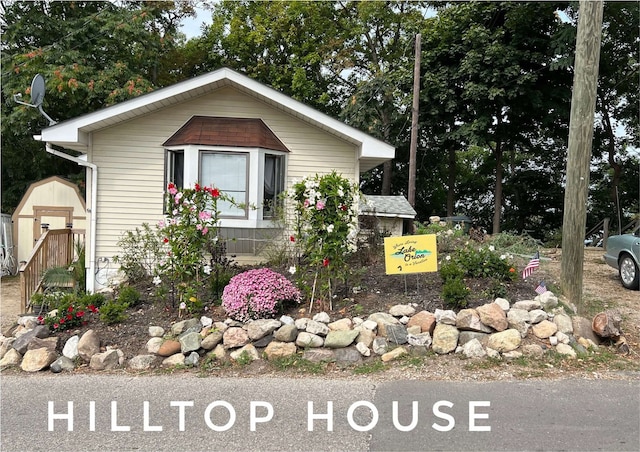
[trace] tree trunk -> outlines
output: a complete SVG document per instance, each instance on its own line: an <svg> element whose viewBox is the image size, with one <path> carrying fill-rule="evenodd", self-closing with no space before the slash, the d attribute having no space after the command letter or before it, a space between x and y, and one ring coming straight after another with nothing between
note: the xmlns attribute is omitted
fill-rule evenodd
<svg viewBox="0 0 640 452"><path fill-rule="evenodd" d="M619 231L622 226L620 219L620 210L618 192L622 169L621 165L615 160L616 150L616 141L614 132L611 124L609 112L609 107L605 99L601 95L600 97L602 108L602 115L604 128L608 139L607 149L608 153L608 162L613 170L610 192L610 199L615 207L616 221Z"/></svg>

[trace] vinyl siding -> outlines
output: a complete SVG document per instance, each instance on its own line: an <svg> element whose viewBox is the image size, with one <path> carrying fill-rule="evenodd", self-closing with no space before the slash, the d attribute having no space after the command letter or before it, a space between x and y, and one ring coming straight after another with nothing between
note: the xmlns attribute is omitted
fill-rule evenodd
<svg viewBox="0 0 640 452"><path fill-rule="evenodd" d="M164 173L164 149L162 144L194 115L249 118L261 118L290 151L288 155L287 188L295 181L314 174L325 174L334 170L355 183L358 179L357 147L230 87L225 87L199 99L175 105L167 109L130 120L125 123L93 133L89 160L98 166L97 230L96 257L112 257L120 252L117 241L125 231L132 230L146 222L153 226L162 216Z"/></svg>

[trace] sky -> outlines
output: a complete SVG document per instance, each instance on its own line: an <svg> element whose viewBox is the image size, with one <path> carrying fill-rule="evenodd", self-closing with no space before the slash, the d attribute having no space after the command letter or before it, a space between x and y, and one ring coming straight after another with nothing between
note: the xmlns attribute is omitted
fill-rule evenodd
<svg viewBox="0 0 640 452"><path fill-rule="evenodd" d="M196 8L197 16L185 19L181 28L181 31L186 34L187 40L201 35L201 25L206 23L207 24L211 24L211 11L205 10L200 8Z"/></svg>

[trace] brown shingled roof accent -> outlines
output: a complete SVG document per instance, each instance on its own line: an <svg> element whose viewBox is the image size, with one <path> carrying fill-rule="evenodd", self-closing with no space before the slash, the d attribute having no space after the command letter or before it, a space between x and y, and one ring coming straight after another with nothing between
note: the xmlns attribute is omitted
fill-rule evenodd
<svg viewBox="0 0 640 452"><path fill-rule="evenodd" d="M196 145L245 147L256 147L273 150L289 152L285 145L279 140L261 119L245 118L233 118L194 116L162 145L167 146Z"/></svg>

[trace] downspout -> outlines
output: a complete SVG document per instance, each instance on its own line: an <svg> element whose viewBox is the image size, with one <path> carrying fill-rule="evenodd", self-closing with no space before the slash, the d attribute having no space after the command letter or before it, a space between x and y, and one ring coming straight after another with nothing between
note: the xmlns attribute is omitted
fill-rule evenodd
<svg viewBox="0 0 640 452"><path fill-rule="evenodd" d="M86 285L87 292L93 293L95 289L96 251L96 220L97 198L97 188L98 170L97 165L91 163L81 158L72 156L63 152L58 151L52 148L49 143L45 143L45 151L51 154L74 162L79 165L90 168L92 172L90 220L90 231L89 240L90 254L89 271L90 277L87 278Z"/></svg>

